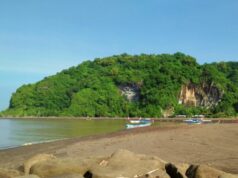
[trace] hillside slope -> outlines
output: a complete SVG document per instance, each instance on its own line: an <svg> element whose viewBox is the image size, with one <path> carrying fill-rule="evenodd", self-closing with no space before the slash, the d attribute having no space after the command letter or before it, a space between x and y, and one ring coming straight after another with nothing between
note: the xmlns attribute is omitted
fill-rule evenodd
<svg viewBox="0 0 238 178"><path fill-rule="evenodd" d="M57 74L46 78L36 83L22 86L12 95L9 108L1 114L13 116L107 116L111 117L116 116L131 116L154 117L169 116L179 114L204 114L215 117L232 116L238 114L238 62L227 62L199 65L193 57L180 53L176 53L172 55L167 54L157 55L147 55L143 54L134 56L125 54L108 57L91 61L86 61L76 67L72 67Z"/></svg>

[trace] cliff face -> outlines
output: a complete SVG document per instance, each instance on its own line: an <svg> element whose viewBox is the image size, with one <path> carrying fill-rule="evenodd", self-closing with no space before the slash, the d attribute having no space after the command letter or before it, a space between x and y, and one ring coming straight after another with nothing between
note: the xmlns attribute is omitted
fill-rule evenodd
<svg viewBox="0 0 238 178"><path fill-rule="evenodd" d="M197 107L197 106L209 108L213 106L215 106L221 101L223 94L223 92L219 90L216 86L213 86L213 84L209 84L205 83L199 86L190 83L190 84L182 86L179 98L179 104L183 104L189 106L193 106Z"/></svg>
<svg viewBox="0 0 238 178"><path fill-rule="evenodd" d="M139 90L140 90L138 86L136 85L130 84L132 85L121 85L119 88L121 92L121 95L126 97L127 100L131 102L132 101L138 101L139 99Z"/></svg>

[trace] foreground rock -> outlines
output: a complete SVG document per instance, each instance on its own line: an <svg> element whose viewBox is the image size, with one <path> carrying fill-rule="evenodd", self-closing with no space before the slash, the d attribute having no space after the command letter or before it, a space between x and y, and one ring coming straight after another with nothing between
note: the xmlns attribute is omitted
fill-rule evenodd
<svg viewBox="0 0 238 178"><path fill-rule="evenodd" d="M143 155L135 154L126 150L119 150L113 154L108 158L104 160L97 165L91 168L90 170L93 174L95 177L102 178L129 177L141 177L145 176L156 177L169 178L169 177L165 170L165 164L167 163L157 157L152 157Z"/></svg>
<svg viewBox="0 0 238 178"><path fill-rule="evenodd" d="M19 176L14 178L39 178L39 176L35 175L26 175L24 176Z"/></svg>
<svg viewBox="0 0 238 178"><path fill-rule="evenodd" d="M10 169L6 169L0 168L0 178L11 178L16 177L21 175L19 171Z"/></svg>
<svg viewBox="0 0 238 178"><path fill-rule="evenodd" d="M126 150L119 150L108 157L103 157L82 159L78 158L56 158L52 155L41 154L34 156L26 161L25 160L24 167L25 173L16 170L12 170L0 169L0 178L149 178L217 178L238 178L237 175L228 174L222 171L203 165L197 165L177 164L168 163L164 161L157 157L137 154ZM30 175L22 175L30 173Z"/></svg>
<svg viewBox="0 0 238 178"><path fill-rule="evenodd" d="M86 160L81 160L76 158L74 159L56 159L50 160L36 164L31 168L31 173L38 175L41 177L46 177L59 176L65 174L75 173L90 177L89 174L92 174L92 177L103 178L128 177L141 177L150 174L150 176L158 176L164 178L169 178L169 177L165 170L165 162L156 157L151 157L143 155L138 155L133 153L126 150L119 150L113 154L109 157L103 158L93 158L95 159L90 158Z"/></svg>
<svg viewBox="0 0 238 178"><path fill-rule="evenodd" d="M57 158L56 157L50 154L39 154L37 155L36 155L32 157L26 161L24 163L24 172L27 176L30 172L30 170L32 167L33 166L38 163L43 162L50 160Z"/></svg>
<svg viewBox="0 0 238 178"><path fill-rule="evenodd" d="M59 159L49 160L45 162L41 162L37 164L34 165L31 169L31 173L34 174L35 174L43 178L47 177L53 177L60 176L68 174L76 174L83 175L89 168L91 166L96 163L93 162L98 160L83 160L83 161L76 158L77 159Z"/></svg>
<svg viewBox="0 0 238 178"><path fill-rule="evenodd" d="M192 165L187 169L186 174L186 176L189 178L238 178L238 175L234 175L228 174L224 172L213 168L205 165Z"/></svg>
<svg viewBox="0 0 238 178"><path fill-rule="evenodd" d="M79 174L62 174L64 175L49 177L52 178L83 178L85 177Z"/></svg>
<svg viewBox="0 0 238 178"><path fill-rule="evenodd" d="M238 178L238 175L226 174L223 175L218 177L221 178Z"/></svg>

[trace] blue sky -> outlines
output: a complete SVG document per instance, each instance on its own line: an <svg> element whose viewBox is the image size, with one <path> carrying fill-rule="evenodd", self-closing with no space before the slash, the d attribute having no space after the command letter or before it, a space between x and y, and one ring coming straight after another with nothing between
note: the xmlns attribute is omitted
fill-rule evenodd
<svg viewBox="0 0 238 178"><path fill-rule="evenodd" d="M52 75L61 70L80 63L85 59L89 59L123 53L137 54L144 53L173 53L180 51L196 57L199 63L226 60L238 61L238 0L191 0L20 0L0 0L0 110L7 107L12 93L22 84L35 82L48 75Z"/></svg>

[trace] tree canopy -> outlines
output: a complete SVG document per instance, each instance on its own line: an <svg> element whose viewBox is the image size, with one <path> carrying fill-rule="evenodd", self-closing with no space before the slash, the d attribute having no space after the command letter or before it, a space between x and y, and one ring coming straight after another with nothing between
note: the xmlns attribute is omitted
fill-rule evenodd
<svg viewBox="0 0 238 178"><path fill-rule="evenodd" d="M233 116L238 113L238 62L224 62L199 65L194 58L179 52L174 54L148 55L144 54L138 55L131 55L125 54L102 58L98 58L93 61L86 61L77 66L62 71L53 76L49 76L34 84L24 85L17 89L11 98L9 108L1 113L2 115L21 116L105 116L113 117L118 116L126 117L131 116L154 117L161 117L165 110L173 108L175 114L205 114L216 117ZM182 86L191 83L195 85L200 85L204 83L211 83L217 87L224 94L221 101L215 106L210 108L196 107L191 107L179 104L178 99ZM125 86L136 85L139 89L139 100L130 101L121 93L120 86Z"/></svg>

